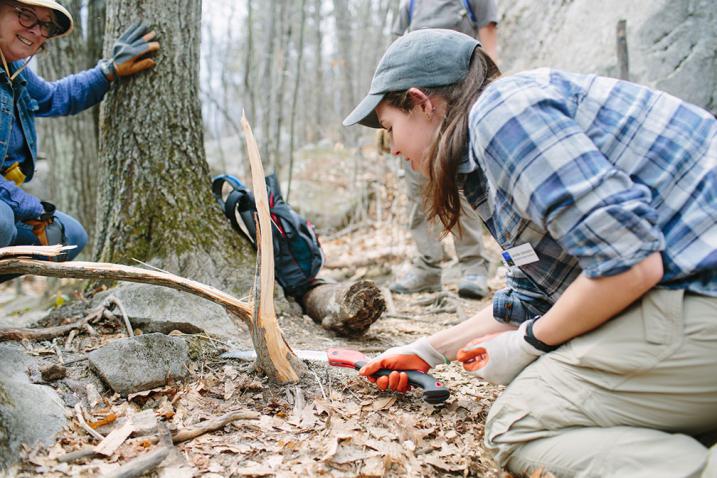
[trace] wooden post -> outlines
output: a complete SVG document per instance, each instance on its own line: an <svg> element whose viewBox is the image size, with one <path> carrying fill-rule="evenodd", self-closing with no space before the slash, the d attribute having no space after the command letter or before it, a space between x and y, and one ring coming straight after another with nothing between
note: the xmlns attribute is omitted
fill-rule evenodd
<svg viewBox="0 0 717 478"><path fill-rule="evenodd" d="M626 19L620 19L617 24L617 57L619 72L618 77L623 80L629 80L629 62L627 41L626 32Z"/></svg>

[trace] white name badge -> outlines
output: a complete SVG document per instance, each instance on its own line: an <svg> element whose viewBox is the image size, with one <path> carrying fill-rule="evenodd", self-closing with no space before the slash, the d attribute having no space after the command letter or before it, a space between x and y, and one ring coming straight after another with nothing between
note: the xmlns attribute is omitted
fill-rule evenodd
<svg viewBox="0 0 717 478"><path fill-rule="evenodd" d="M528 243L526 243L504 251L501 254L503 262L506 266L520 266L539 261L539 259L532 246Z"/></svg>

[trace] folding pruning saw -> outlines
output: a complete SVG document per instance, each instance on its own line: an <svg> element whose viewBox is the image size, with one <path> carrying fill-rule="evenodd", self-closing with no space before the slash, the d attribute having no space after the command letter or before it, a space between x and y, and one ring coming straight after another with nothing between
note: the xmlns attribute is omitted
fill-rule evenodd
<svg viewBox="0 0 717 478"><path fill-rule="evenodd" d="M303 360L327 363L332 366L348 368L359 370L369 361L368 357L361 352L349 349L335 348L330 348L326 351L294 350L295 355ZM419 371L411 370L401 370L407 373L410 385L423 389L423 400L434 405L442 404L450 395L450 391L440 382L430 375ZM256 360L256 352L252 350L234 350L222 354L221 358L230 358L248 361ZM388 376L393 370L386 369L380 369L372 377Z"/></svg>

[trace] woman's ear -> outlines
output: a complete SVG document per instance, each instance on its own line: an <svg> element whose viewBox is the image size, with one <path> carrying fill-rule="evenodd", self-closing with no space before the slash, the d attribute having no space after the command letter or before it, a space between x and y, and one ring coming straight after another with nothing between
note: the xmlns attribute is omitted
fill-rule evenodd
<svg viewBox="0 0 717 478"><path fill-rule="evenodd" d="M413 87L407 90L407 94L415 108L420 107L419 111L426 115L427 119L431 119L432 114L436 110L436 106L433 103L428 95L424 92L417 88Z"/></svg>

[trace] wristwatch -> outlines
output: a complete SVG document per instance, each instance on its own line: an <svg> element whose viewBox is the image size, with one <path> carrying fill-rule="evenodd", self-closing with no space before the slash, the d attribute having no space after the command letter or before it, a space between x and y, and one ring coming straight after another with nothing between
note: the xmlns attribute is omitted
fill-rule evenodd
<svg viewBox="0 0 717 478"><path fill-rule="evenodd" d="M543 342L536 337L533 332L533 324L542 316L538 315L528 322L524 338L527 342L538 350L548 353L553 351L560 347L560 345L550 345Z"/></svg>

